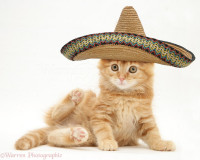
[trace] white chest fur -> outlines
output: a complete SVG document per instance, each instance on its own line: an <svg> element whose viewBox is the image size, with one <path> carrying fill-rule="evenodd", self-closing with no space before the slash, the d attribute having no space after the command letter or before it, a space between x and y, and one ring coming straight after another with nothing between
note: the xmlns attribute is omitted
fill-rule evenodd
<svg viewBox="0 0 200 160"><path fill-rule="evenodd" d="M126 99L117 99L115 105L115 114L114 118L113 131L115 138L120 140L124 140L132 138L132 137L135 133L136 129L135 122L136 124L136 117L134 112L134 108L137 103L134 103L134 101Z"/></svg>

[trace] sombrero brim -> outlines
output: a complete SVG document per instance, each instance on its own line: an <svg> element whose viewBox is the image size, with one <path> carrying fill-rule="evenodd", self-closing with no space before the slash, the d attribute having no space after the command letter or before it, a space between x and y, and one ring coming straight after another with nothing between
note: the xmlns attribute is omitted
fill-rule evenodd
<svg viewBox="0 0 200 160"><path fill-rule="evenodd" d="M131 61L144 62L157 63L165 65L168 65L181 68L187 66L192 63L195 59L194 54L183 47L176 44L155 39L135 34L128 33L112 32L102 33L92 34L80 37L73 40L69 42L62 47L61 52L64 56L71 60L81 60L94 58L105 59L119 60L126 61Z"/></svg>

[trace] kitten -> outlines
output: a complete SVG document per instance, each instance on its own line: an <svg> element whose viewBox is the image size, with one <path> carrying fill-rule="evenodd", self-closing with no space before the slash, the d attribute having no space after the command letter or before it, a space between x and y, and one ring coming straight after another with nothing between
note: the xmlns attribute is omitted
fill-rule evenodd
<svg viewBox="0 0 200 160"><path fill-rule="evenodd" d="M49 110L46 115L45 120L48 125L48 127L33 131L25 135L17 141L15 145L16 149L25 150L41 145L46 144L63 147L76 146L97 146L102 150L110 151L117 150L118 146L130 146L137 145L139 138L143 140L152 150L167 151L175 150L175 145L170 141L165 141L161 139L151 108L153 95L153 64L151 63L128 62L122 61L104 60L100 60L98 67L100 71L100 93L98 97L91 91L84 91L80 89L76 89L70 92L64 99L64 100Z"/></svg>

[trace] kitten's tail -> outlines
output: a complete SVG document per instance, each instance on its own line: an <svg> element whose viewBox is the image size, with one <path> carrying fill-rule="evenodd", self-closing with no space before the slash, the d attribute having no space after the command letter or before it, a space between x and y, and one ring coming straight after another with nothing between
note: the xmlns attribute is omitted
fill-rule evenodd
<svg viewBox="0 0 200 160"><path fill-rule="evenodd" d="M27 150L37 146L47 144L47 139L48 133L54 129L53 127L46 127L48 128L43 128L32 131L28 133L23 136L18 140L17 141L15 144L15 148L18 150Z"/></svg>

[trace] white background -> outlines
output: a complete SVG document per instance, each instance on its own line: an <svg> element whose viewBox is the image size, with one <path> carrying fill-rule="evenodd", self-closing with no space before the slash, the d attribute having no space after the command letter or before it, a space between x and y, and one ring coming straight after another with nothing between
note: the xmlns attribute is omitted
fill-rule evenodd
<svg viewBox="0 0 200 160"><path fill-rule="evenodd" d="M193 52L197 58L189 67L181 69L156 64L155 70L155 86L154 111L161 134L164 139L173 140L178 148L175 152L160 152L149 150L144 144L137 147L121 147L115 152L105 152L101 151L96 148L75 148L71 149L57 148L46 146L42 146L31 150L32 152L41 154L58 152L63 155L61 159L135 159L139 160L148 159L194 159L198 159L198 155L200 139L200 65L199 61L200 13L200 0L194 0L100 0L0 0L0 129L0 154L7 152L29 154L26 152L16 152L14 149L14 142L27 131L45 126L43 120L43 116L46 110L61 99L71 90L75 88L92 89L98 93L98 71L96 67L98 60L88 60L77 62L70 61L60 54L60 50L63 45L72 39L84 35L93 33L113 31L123 8L128 5L133 6L138 13L144 27L147 36L176 43L185 47Z"/></svg>

